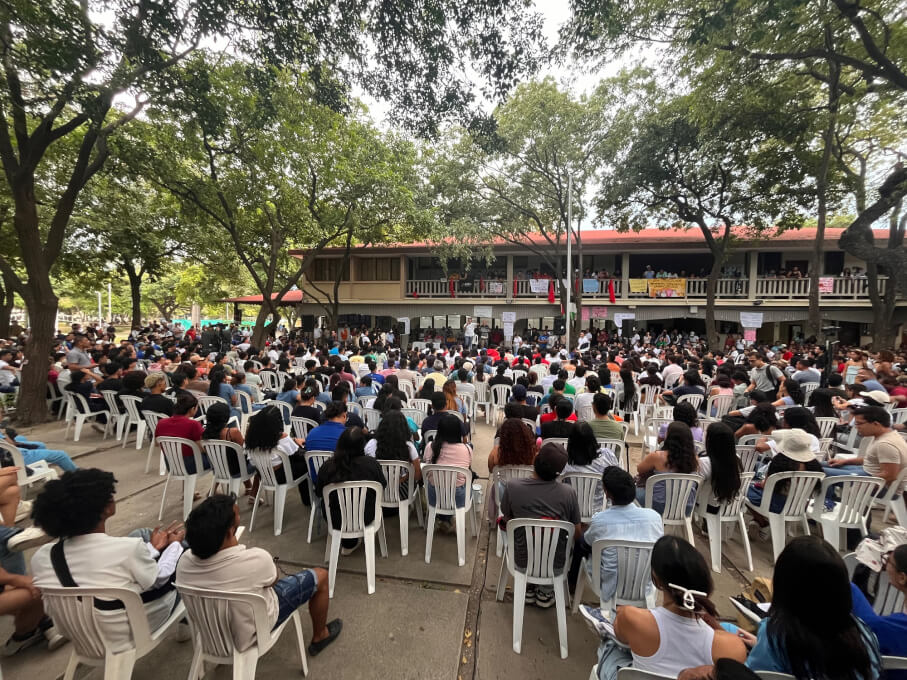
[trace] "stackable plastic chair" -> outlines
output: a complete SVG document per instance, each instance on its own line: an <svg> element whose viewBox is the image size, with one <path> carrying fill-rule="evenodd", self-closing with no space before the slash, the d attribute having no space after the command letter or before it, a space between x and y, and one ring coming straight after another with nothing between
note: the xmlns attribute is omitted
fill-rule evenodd
<svg viewBox="0 0 907 680"><path fill-rule="evenodd" d="M476 518L472 511L472 474L469 468L445 465L426 464L421 466L423 477L428 516L426 524L427 537L426 541L425 562L430 565L435 522L437 515L453 516L456 527L458 559L458 566L465 566L465 526L467 513L472 519L472 536L477 536ZM458 478L461 474L466 479L464 486L465 502L462 508L456 506L456 493ZM428 496L429 481L435 487L435 504L430 503Z"/></svg>
<svg viewBox="0 0 907 680"><path fill-rule="evenodd" d="M63 680L73 680L79 664L103 668L104 680L127 680L131 678L136 661L153 651L187 613L182 602L178 603L169 617L161 626L152 632L149 627L147 615L139 594L129 588L49 587L40 588L46 612L53 618L54 624L62 634L72 642L72 650ZM121 650L122 643L111 643L103 629L104 613L95 607L94 598L106 600L118 600L123 603L128 628L131 632L131 646Z"/></svg>
<svg viewBox="0 0 907 680"><path fill-rule="evenodd" d="M427 417L431 408L431 401L427 399L415 398L407 402L409 408L418 409L423 412Z"/></svg>
<svg viewBox="0 0 907 680"><path fill-rule="evenodd" d="M906 483L907 485L907 466L900 473L894 482L888 488L884 494L874 500L874 507L879 507L883 508L882 522L888 521L889 515L893 513L898 524L907 530L907 504L903 496L903 490Z"/></svg>
<svg viewBox="0 0 907 680"><path fill-rule="evenodd" d="M486 409L486 425L489 421L489 416L492 423L497 422L498 414L504 412L504 408L511 398L512 394L512 387L505 384L496 384L491 387L489 405Z"/></svg>
<svg viewBox="0 0 907 680"><path fill-rule="evenodd" d="M202 440L201 445L211 464L214 476L213 484L225 484L231 493L238 496L242 485L253 476L248 471L244 447L234 442L223 440ZM239 465L239 476L233 476L229 468L229 459L231 453L235 455Z"/></svg>
<svg viewBox="0 0 907 680"><path fill-rule="evenodd" d="M67 426L64 435L64 439L68 437L70 425L74 424L74 442L78 442L80 438L83 426L86 421L92 421L97 422L98 416L104 415L107 420L103 434L105 440L112 420L109 410L104 410L92 412L85 397L80 394L69 391L63 393L68 405Z"/></svg>
<svg viewBox="0 0 907 680"><path fill-rule="evenodd" d="M187 518L191 511L198 480L203 477L213 473L212 469L203 469L202 452L198 443L188 439L177 437L161 437L156 439L167 465L167 474L162 494L162 498L158 520L162 519L168 485L171 479L183 482L183 519ZM191 448L197 471L193 473L188 472L183 454L183 445Z"/></svg>
<svg viewBox="0 0 907 680"><path fill-rule="evenodd" d="M402 408L401 410L405 417L412 419L420 428L422 423L427 416L421 409L413 408Z"/></svg>
<svg viewBox="0 0 907 680"><path fill-rule="evenodd" d="M262 402L269 406L273 406L279 409L284 422L284 431L288 434L290 434L290 420L292 416L292 409L291 405L284 401L275 399Z"/></svg>
<svg viewBox="0 0 907 680"><path fill-rule="evenodd" d="M558 444L562 446L566 450L568 438L564 437L550 437L542 440L541 445L542 446L549 443Z"/></svg>
<svg viewBox="0 0 907 680"><path fill-rule="evenodd" d="M517 653L521 652L523 621L527 584L552 586L554 590L561 658L568 658L568 646L566 620L567 600L567 573L572 556L575 527L570 522L555 520L529 519L510 519L507 524L507 539L505 551L505 558L502 562L496 595L498 601L503 600L509 573L514 579L513 649ZM524 532L527 551L527 564L524 570L516 567L514 556L514 534L519 528ZM563 535L565 546L565 563L559 570L554 567L557 549Z"/></svg>
<svg viewBox="0 0 907 680"><path fill-rule="evenodd" d="M382 484L374 481L357 481L326 485L323 490L323 502L330 517L330 494L337 494L342 528L336 529L328 520L328 537L324 560L329 562L329 597L333 597L336 578L336 570L340 554L341 540L349 538L362 538L364 542L368 594L375 593L375 538L377 534L382 556L387 558L387 546L380 504L383 493ZM368 501L367 496L368 490L374 493L373 507L374 511L374 518L371 523L366 523L364 517Z"/></svg>
<svg viewBox="0 0 907 680"><path fill-rule="evenodd" d="M705 410L705 417L710 420L719 421L724 416L731 411L736 399L733 395L716 395L708 398ZM713 416L713 409L715 412Z"/></svg>
<svg viewBox="0 0 907 680"><path fill-rule="evenodd" d="M763 453L756 450L755 445L742 445L738 444L736 447L736 453L741 465L742 472L755 472L763 458Z"/></svg>
<svg viewBox="0 0 907 680"><path fill-rule="evenodd" d="M501 517L500 507L501 495L508 480L519 478L531 478L534 473L534 467L530 465L506 465L495 467L492 473L492 478L494 487L494 491L493 495L495 507L495 518ZM496 555L500 558L502 555L504 538L504 533L499 526L495 522L496 530Z"/></svg>
<svg viewBox="0 0 907 680"><path fill-rule="evenodd" d="M222 665L233 665L233 680L254 679L259 658L271 649L290 622L294 623L301 664L304 677L308 672L303 633L299 611L295 611L279 627L272 629L269 618L265 598L258 594L211 590L176 584L176 588L180 594L192 632L194 650L188 680L200 680L205 674L205 664ZM246 609L253 620L256 632L254 645L243 651L236 649L231 609L238 607Z"/></svg>
<svg viewBox="0 0 907 680"><path fill-rule="evenodd" d="M9 453L17 470L17 481L24 499L29 486L59 478L57 472L43 459L30 464L26 464L20 450L8 439L0 439L0 450L4 450ZM28 471L32 472L29 476Z"/></svg>
<svg viewBox="0 0 907 680"><path fill-rule="evenodd" d="M148 429L150 441L148 453L146 459L145 473L149 472L151 463L157 443L155 435L157 424L162 420L168 417L166 414L152 411L142 411L141 413ZM166 469L161 455L160 460L159 473L162 475L166 474Z"/></svg>
<svg viewBox="0 0 907 680"><path fill-rule="evenodd" d="M751 549L744 516L744 503L747 491L755 475L755 472L742 472L741 477L741 482L737 495L733 500L721 502L717 513L701 512L707 523L712 569L717 573L721 573L721 560L722 546L725 534L724 525L730 524L730 530L727 534L729 539L733 534L733 530L735 526L739 527L747 561L747 567L752 573L753 567ZM711 487L707 482L700 496L700 505L705 505L710 494L705 492Z"/></svg>
<svg viewBox="0 0 907 680"><path fill-rule="evenodd" d="M315 493L315 482L313 479L313 471L316 479L321 467L325 462L333 457L333 452L329 451L320 451L314 450L305 453L307 476L307 482L309 490L309 496L311 500L310 514L307 535L307 543L311 543L314 529L316 523L323 521L323 515L321 510L322 498Z"/></svg>
<svg viewBox="0 0 907 680"><path fill-rule="evenodd" d="M272 492L274 509L274 536L282 534L283 517L288 490L297 487L306 480L309 475L305 474L294 478L288 454L278 449L268 451L256 450L247 450L247 454L260 475L260 482L258 491L256 495L249 527L249 533L253 531L255 518L259 507L259 500L263 492ZM285 482L279 482L271 461L272 453L280 457L285 477Z"/></svg>
<svg viewBox="0 0 907 680"><path fill-rule="evenodd" d="M301 439L306 439L308 432L318 426L317 422L311 419L297 416L291 416L290 420L291 424L292 436Z"/></svg>
<svg viewBox="0 0 907 680"><path fill-rule="evenodd" d="M904 611L904 595L896 588L891 584L886 570L882 570L880 574L877 586L877 593L873 605L873 610L880 616L887 616L894 613L899 613Z"/></svg>
<svg viewBox="0 0 907 680"><path fill-rule="evenodd" d="M834 436L835 429L839 422L837 418L831 417L817 417L816 420L818 424L822 438L828 438Z"/></svg>
<svg viewBox="0 0 907 680"><path fill-rule="evenodd" d="M122 445L124 449L128 442L133 425L135 427L135 445L136 450L140 449L144 442L144 437L146 429L146 424L141 412L140 406L142 400L136 396L124 395L120 399L126 412L126 416L120 420L120 426L124 428L122 439Z"/></svg>
<svg viewBox="0 0 907 680"><path fill-rule="evenodd" d="M602 478L600 474L579 472L570 472L560 475L560 481L573 487L576 492L580 508L581 522L588 524L594 514L603 510L603 502L595 503L596 492L601 488Z"/></svg>
<svg viewBox="0 0 907 680"><path fill-rule="evenodd" d="M695 546L692 528L692 516L696 501L689 503L691 497L695 497L703 481L702 476L694 474L661 473L650 476L646 483L645 508L653 508L653 494L655 485L660 483L665 485L665 505L661 514L665 528L672 526L679 526L684 527L687 541Z"/></svg>
<svg viewBox="0 0 907 680"><path fill-rule="evenodd" d="M100 392L104 398L108 410L110 414L110 423L109 427L115 428L116 440L121 441L123 425L128 416L126 413L121 411L117 402L117 392L114 390L101 390Z"/></svg>
<svg viewBox="0 0 907 680"><path fill-rule="evenodd" d="M701 406L704 399L704 395L696 394L689 394L678 397L676 403L688 403L694 407L698 411Z"/></svg>
<svg viewBox="0 0 907 680"><path fill-rule="evenodd" d="M363 420L366 427L369 431L373 431L377 429L380 423L381 417L381 412L373 408L365 408L363 411Z"/></svg>
<svg viewBox="0 0 907 680"><path fill-rule="evenodd" d="M774 474L766 478L760 505L756 505L747 500L745 502L747 507L763 516L768 518L771 534L774 560L776 560L786 545L787 523L799 521L805 534L809 535L810 531L807 519L807 509L817 486L825 475L820 472L804 472L794 471ZM775 488L785 481L789 482L788 493L781 511L776 513L770 511L770 504Z"/></svg>
<svg viewBox="0 0 907 680"><path fill-rule="evenodd" d="M651 580L651 557L655 542L603 539L592 543L590 556L582 560L573 600L573 613L577 612L583 596L585 586L587 582L598 597L600 609L607 615L613 615L618 605L629 605L639 607L654 608L656 596L654 587L650 588ZM617 557L617 583L614 595L608 600L602 599L601 580L602 553L606 550L615 550ZM591 565L591 580L588 566Z"/></svg>
<svg viewBox="0 0 907 680"><path fill-rule="evenodd" d="M879 491L885 486L885 480L879 477L870 477L857 475L827 476L822 482L819 493L813 502L811 518L821 526L824 539L839 551L846 546L846 540L842 535L846 529L858 529L864 538L868 532L868 520L871 509ZM826 510L825 503L829 490L833 487L839 487L840 499L831 510Z"/></svg>
<svg viewBox="0 0 907 680"><path fill-rule="evenodd" d="M597 442L599 449L605 448L611 450L619 464L623 469L629 472L629 446L623 441L614 439L602 438L597 438Z"/></svg>
<svg viewBox="0 0 907 680"><path fill-rule="evenodd" d="M202 396L197 399L198 403L198 411L197 415L201 416L205 416L209 407L215 404L223 404L229 408L231 406L227 400L218 396Z"/></svg>
<svg viewBox="0 0 907 680"><path fill-rule="evenodd" d="M424 521L421 500L418 496L415 481L414 467L412 463L400 461L380 460L379 463L387 481L381 502L382 507L389 508L397 508L400 528L401 552L403 556L408 555L409 520L410 507L415 506L419 527L424 526ZM405 497L401 496L400 489L404 476L406 479L407 493Z"/></svg>

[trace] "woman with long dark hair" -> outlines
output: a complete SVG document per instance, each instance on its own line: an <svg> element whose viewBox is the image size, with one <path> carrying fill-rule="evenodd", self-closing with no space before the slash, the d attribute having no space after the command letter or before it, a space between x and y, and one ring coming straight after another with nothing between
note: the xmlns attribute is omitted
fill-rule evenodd
<svg viewBox="0 0 907 680"><path fill-rule="evenodd" d="M827 417L840 419L840 415L834 407L832 401L833 392L826 388L816 388L810 396L809 405L813 410L814 417Z"/></svg>
<svg viewBox="0 0 907 680"><path fill-rule="evenodd" d="M394 460L413 463L415 479L421 479L420 459L418 451L412 440L412 435L407 419L403 414L401 410L387 409L382 415L374 438L370 439L365 446L365 455L374 457L379 460Z"/></svg>
<svg viewBox="0 0 907 680"><path fill-rule="evenodd" d="M636 391L636 387L633 380L632 371L628 368L622 368L619 373L622 383L622 387L620 401L621 405L620 410L626 412L634 410Z"/></svg>
<svg viewBox="0 0 907 680"><path fill-rule="evenodd" d="M723 630L717 620L718 613L710 597L714 589L710 568L695 547L675 536L664 536L654 543L651 560L652 582L662 594L663 605L653 609L625 606L618 608L614 623L614 640L607 638L599 648L599 679L614 680L619 667L631 666L636 669L676 678L682 669L710 665L724 657L742 662L746 660L746 647L739 637Z"/></svg>
<svg viewBox="0 0 907 680"><path fill-rule="evenodd" d="M275 454L275 449L286 453L291 467L291 472L294 479L306 474L306 467L303 450L305 440L291 437L285 433L282 414L276 406L268 405L250 418L245 436L245 447L248 452L271 452L271 464L279 483L286 483L286 474L281 457ZM308 489L305 484L300 484L298 488L303 503L309 506Z"/></svg>
<svg viewBox="0 0 907 680"><path fill-rule="evenodd" d="M216 403L207 408L205 427L202 436L202 440L224 440L244 446L245 440L240 429L229 425L231 414L229 407L221 403ZM244 465L249 473L254 473L255 469L244 456L241 462L232 450L228 452L228 467L232 477L240 477L240 464ZM251 480L246 480L244 484L246 491L246 495L254 496L257 491L258 479L256 475L254 487Z"/></svg>
<svg viewBox="0 0 907 680"><path fill-rule="evenodd" d="M375 458L365 455L365 435L360 427L348 427L339 437L333 457L327 460L318 471L315 493L321 498L326 485L354 481L377 481L384 487L388 484L379 464ZM341 517L337 493L330 496L330 524L336 529L341 528ZM371 523L374 519L375 493L368 490L365 501L365 523ZM361 539L341 539L342 554L349 554L361 545Z"/></svg>
<svg viewBox="0 0 907 680"><path fill-rule="evenodd" d="M213 367L209 374L209 386L207 396L216 396L226 400L230 407L231 416L236 417L238 421L241 417L241 413L237 407L238 403L238 398L233 387L226 382L226 368L222 365L218 364Z"/></svg>
<svg viewBox="0 0 907 680"><path fill-rule="evenodd" d="M824 680L873 680L881 674L881 658L876 637L862 621L853 615L850 581L844 561L828 543L816 536L801 536L793 539L780 554L775 565L772 584L773 594L769 615L760 625L756 643L747 660L747 666L756 671L769 671L790 674L797 678L820 678Z"/></svg>
<svg viewBox="0 0 907 680"><path fill-rule="evenodd" d="M423 383L420 389L416 395L416 398L423 399L430 399L435 390L435 382L433 378L426 378Z"/></svg>
<svg viewBox="0 0 907 680"><path fill-rule="evenodd" d="M740 491L741 479L741 464L736 452L736 443L732 429L723 422L711 423L707 431L705 440L706 448L706 456L698 459L700 473L710 485L710 495L707 501L708 512L717 512L719 505L723 502L729 502L735 499Z"/></svg>
<svg viewBox="0 0 907 680"><path fill-rule="evenodd" d="M576 472L587 473L594 473L600 478L606 467L619 464L612 449L600 448L594 432L588 422L581 421L574 424L568 436L567 451L568 462L562 473ZM599 510L603 508L604 493L600 479L596 486L594 504Z"/></svg>
<svg viewBox="0 0 907 680"><path fill-rule="evenodd" d="M638 482L637 498L641 505L645 503L645 482L652 474L667 473L694 474L699 472L699 465L694 442L690 427L682 422L674 421L669 426L661 449L649 454L637 464ZM665 504L665 490L663 484L656 484L653 493L653 508L661 514Z"/></svg>
<svg viewBox="0 0 907 680"><path fill-rule="evenodd" d="M462 442L462 423L457 417L451 414L446 414L441 417L438 423L435 439L426 448L423 458L423 463L458 466L469 469L471 465L472 451L470 446ZM456 507L461 507L465 506L465 485L473 480L465 475L458 475L457 488L455 494ZM435 487L430 477L425 479L430 504L434 504L436 497ZM438 516L442 526L450 527L452 516Z"/></svg>

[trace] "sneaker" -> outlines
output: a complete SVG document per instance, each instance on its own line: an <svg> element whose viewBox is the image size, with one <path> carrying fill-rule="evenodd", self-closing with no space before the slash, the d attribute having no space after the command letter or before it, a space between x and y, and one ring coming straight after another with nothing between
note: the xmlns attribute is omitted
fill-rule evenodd
<svg viewBox="0 0 907 680"><path fill-rule="evenodd" d="M542 608L551 608L555 603L555 598L553 592L548 592L538 589L535 591L535 606Z"/></svg>
<svg viewBox="0 0 907 680"><path fill-rule="evenodd" d="M17 508L15 520L17 522L30 516L32 508L32 501L24 500L20 500Z"/></svg>
<svg viewBox="0 0 907 680"><path fill-rule="evenodd" d="M54 540L43 531L37 527L28 527L10 538L7 542L7 548L12 551L17 551L21 552L33 547L39 546Z"/></svg>
<svg viewBox="0 0 907 680"><path fill-rule="evenodd" d="M15 636L11 636L0 650L0 656L9 657L37 644L45 639L44 632L38 627L23 639L19 640L15 639Z"/></svg>
<svg viewBox="0 0 907 680"><path fill-rule="evenodd" d="M341 547L340 553L343 557L351 554L357 550L362 544L362 539L356 539L356 544L352 547L348 548L344 547Z"/></svg>
<svg viewBox="0 0 907 680"><path fill-rule="evenodd" d="M607 618L601 609L587 605L580 605L579 610L584 619L591 629L601 637L605 637L613 634L613 625Z"/></svg>
<svg viewBox="0 0 907 680"><path fill-rule="evenodd" d="M524 601L525 605L534 606L536 605L536 592L535 588L531 588L527 587Z"/></svg>
<svg viewBox="0 0 907 680"><path fill-rule="evenodd" d="M55 626L52 625L42 632L47 642L47 647L48 651L53 651L57 649L67 642L67 638L63 636Z"/></svg>

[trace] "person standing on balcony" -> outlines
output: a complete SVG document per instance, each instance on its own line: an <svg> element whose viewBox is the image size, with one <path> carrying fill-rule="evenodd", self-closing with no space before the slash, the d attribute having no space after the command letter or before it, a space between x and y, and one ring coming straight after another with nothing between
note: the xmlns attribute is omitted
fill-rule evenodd
<svg viewBox="0 0 907 680"><path fill-rule="evenodd" d="M467 350L471 350L475 339L476 323L469 317L467 317L463 330L464 330L464 341L465 347Z"/></svg>

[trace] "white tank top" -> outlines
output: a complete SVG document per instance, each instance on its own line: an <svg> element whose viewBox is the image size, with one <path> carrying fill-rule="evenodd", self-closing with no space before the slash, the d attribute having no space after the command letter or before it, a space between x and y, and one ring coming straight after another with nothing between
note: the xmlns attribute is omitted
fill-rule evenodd
<svg viewBox="0 0 907 680"><path fill-rule="evenodd" d="M633 653L633 668L676 677L682 669L713 664L712 645L715 631L702 620L678 615L662 607L651 610L659 630L660 642L658 650L652 656L643 656Z"/></svg>

